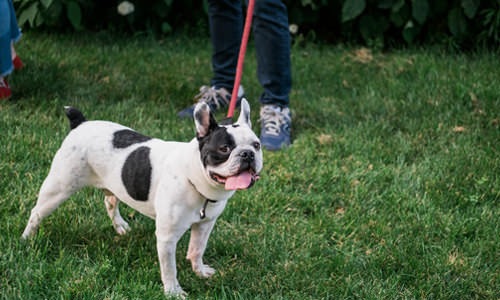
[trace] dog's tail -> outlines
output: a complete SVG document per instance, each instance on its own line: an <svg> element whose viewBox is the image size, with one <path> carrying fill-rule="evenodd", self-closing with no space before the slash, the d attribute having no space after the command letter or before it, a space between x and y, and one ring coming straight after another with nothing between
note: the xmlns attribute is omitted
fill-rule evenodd
<svg viewBox="0 0 500 300"><path fill-rule="evenodd" d="M71 129L75 129L77 127L82 123L86 121L86 119L83 114L82 112L75 108L70 106L65 106L64 109L65 109L65 113L69 120Z"/></svg>

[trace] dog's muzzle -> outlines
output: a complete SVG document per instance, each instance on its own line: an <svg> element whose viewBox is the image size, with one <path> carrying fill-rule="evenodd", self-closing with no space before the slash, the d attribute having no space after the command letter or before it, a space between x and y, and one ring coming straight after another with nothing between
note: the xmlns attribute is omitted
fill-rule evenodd
<svg viewBox="0 0 500 300"><path fill-rule="evenodd" d="M239 154L240 160L240 167L238 171L234 174L226 177L211 171L210 175L213 180L220 184L224 184L226 190L230 190L247 189L251 187L260 177L255 168L255 153L249 150L245 150Z"/></svg>

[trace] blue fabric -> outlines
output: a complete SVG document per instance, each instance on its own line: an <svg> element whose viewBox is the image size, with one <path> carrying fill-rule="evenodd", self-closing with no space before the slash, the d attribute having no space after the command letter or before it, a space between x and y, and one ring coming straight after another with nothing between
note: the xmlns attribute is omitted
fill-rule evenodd
<svg viewBox="0 0 500 300"><path fill-rule="evenodd" d="M18 26L16 17L13 5L11 0L0 0L0 76L4 77L5 76L10 74L14 69L12 61L11 52L11 43L19 40L21 36L21 32Z"/></svg>
<svg viewBox="0 0 500 300"><path fill-rule="evenodd" d="M260 98L261 104L273 104L283 106L288 106L291 87L290 36L288 29L288 17L286 5L280 0L256 0L254 10L252 25L257 61L257 77L264 91ZM244 14L240 0L208 0L208 7L210 33L213 50L212 65L214 75L210 84L216 88L223 87L231 91L233 87L244 22Z"/></svg>

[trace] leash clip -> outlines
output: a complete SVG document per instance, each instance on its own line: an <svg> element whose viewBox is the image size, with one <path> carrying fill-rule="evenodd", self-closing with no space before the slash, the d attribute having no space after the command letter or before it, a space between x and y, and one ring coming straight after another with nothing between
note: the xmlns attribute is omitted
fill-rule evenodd
<svg viewBox="0 0 500 300"><path fill-rule="evenodd" d="M209 202L211 203L215 203L217 202L216 200L206 199L206 200L203 206L200 210L199 215L200 213L200 219L204 219L206 216L206 209Z"/></svg>

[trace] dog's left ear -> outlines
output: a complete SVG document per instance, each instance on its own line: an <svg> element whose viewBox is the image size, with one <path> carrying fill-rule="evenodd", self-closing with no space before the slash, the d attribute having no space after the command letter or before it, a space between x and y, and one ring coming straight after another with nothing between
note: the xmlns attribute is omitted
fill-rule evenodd
<svg viewBox="0 0 500 300"><path fill-rule="evenodd" d="M249 126L251 129L250 111L250 107L248 101L244 98L242 98L241 103L240 114L236 124L245 124Z"/></svg>
<svg viewBox="0 0 500 300"><path fill-rule="evenodd" d="M206 136L218 127L218 125L215 119L210 111L208 104L201 102L196 105L194 111L193 116L195 121L197 136L198 139L202 138Z"/></svg>

